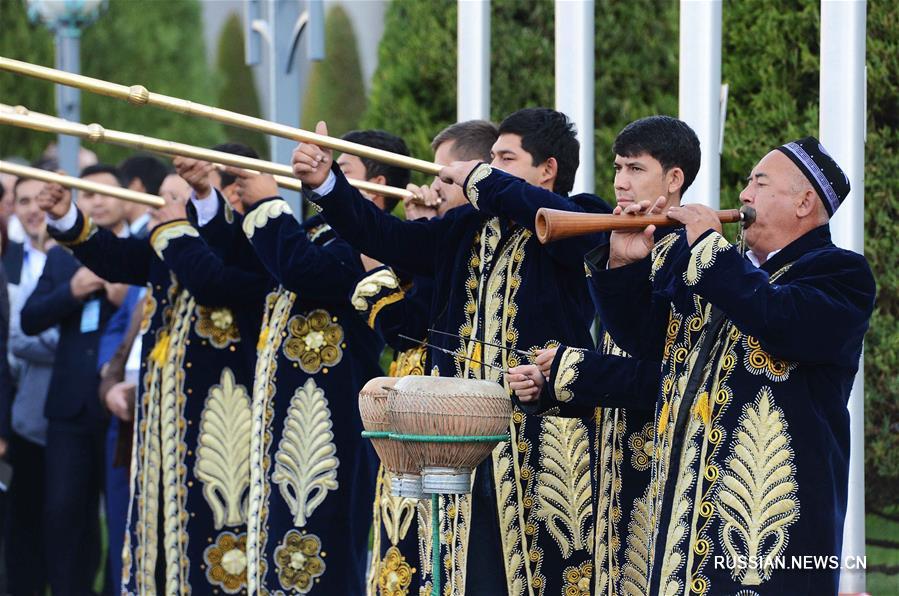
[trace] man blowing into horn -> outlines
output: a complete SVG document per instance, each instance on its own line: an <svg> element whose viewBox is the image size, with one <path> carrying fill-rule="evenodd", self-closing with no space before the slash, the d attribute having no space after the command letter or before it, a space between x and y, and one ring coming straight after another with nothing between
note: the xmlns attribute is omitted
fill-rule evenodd
<svg viewBox="0 0 899 596"><path fill-rule="evenodd" d="M595 271L600 315L615 342L635 357L662 360L661 379L655 406L656 423L649 489L639 505L653 514L642 519L638 533L648 539L648 593L835 594L839 568L809 569L798 565L809 555L839 560L847 495L849 448L849 417L847 404L875 297L875 282L865 257L832 245L828 221L849 193L849 179L816 139L809 137L774 148L755 165L739 198L758 212L755 223L745 230L746 255L722 236L720 224L711 210L698 204L669 208L668 215L686 226L656 241L651 226L640 232L613 232L608 266ZM628 206L626 214L647 211L650 202Z"/></svg>
<svg viewBox="0 0 899 596"><path fill-rule="evenodd" d="M442 170L439 177L462 188L469 203L433 220L406 222L390 217L363 199L333 164L331 151L305 143L294 152L293 168L336 231L363 252L391 266L436 279L432 308L434 328L457 336L431 337L431 341L458 357L432 350L429 359L432 374L503 381L500 371L521 363L517 349L529 352L554 345L591 346L589 328L594 311L584 281L583 254L599 241L594 235L541 246L534 234L535 213L541 207L580 211L608 212L610 207L592 195L569 196L578 162L578 141L566 116L548 108L519 110L502 121L490 164L474 161L456 162ZM560 465L550 462L556 453L585 453L589 450L590 420L532 417L516 410L509 425L512 440L502 442L475 475L471 497L444 500L443 531L450 543L437 545L446 564L444 581L456 594L530 594L540 589L555 594L588 580L592 566L592 514L588 457L562 457ZM316 132L327 133L322 122Z"/></svg>

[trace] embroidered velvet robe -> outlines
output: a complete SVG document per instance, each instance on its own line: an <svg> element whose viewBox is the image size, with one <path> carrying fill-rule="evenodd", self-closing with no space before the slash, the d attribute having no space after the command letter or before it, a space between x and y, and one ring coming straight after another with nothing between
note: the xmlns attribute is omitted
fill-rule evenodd
<svg viewBox="0 0 899 596"><path fill-rule="evenodd" d="M246 588L246 522L249 479L250 399L253 365L262 301L271 279L253 258L239 228L239 218L220 197L217 217L198 230L189 220L177 220L156 226L149 239L118 238L79 214L75 227L67 233L50 233L96 273L109 281L148 286L142 329L142 364L135 415L135 436L131 466L131 496L123 556L122 594L180 594L220 592L235 594Z"/></svg>
<svg viewBox="0 0 899 596"><path fill-rule="evenodd" d="M624 267L596 272L600 315L616 342L636 357L662 357L662 377L655 408L656 428L649 488L636 505L640 513L635 530L646 544L637 580L652 594L821 594L837 592L838 568L803 568L802 556L839 557L846 504L849 451L849 419L846 407L874 300L875 282L863 256L833 246L827 225L803 235L757 269L717 232L708 232L689 247L682 230L659 240L649 258Z"/></svg>
<svg viewBox="0 0 899 596"><path fill-rule="evenodd" d="M535 235L534 222L538 207L609 212L608 205L589 194L568 198L530 185L483 163L474 170L464 187L470 205L455 208L439 219L404 222L380 212L349 185L337 167L335 188L324 197L312 197L323 210L323 215L340 235L366 254L409 273L434 278L435 288L431 309L434 328L462 336L462 340L433 335L430 341L460 355L504 369L524 361L513 349L528 351L559 343L582 347L592 346L589 328L593 313L584 278L583 254L598 241L596 237L579 237L541 246ZM589 459L592 419L529 416L517 409L509 422L510 435L476 471L472 495L441 500L441 556L444 584L450 593L558 594L592 580L593 528ZM432 374L504 381L499 371L433 350L428 354ZM431 587L430 543L420 554L425 591ZM429 513L421 524L429 527ZM505 346L496 349L480 342Z"/></svg>
<svg viewBox="0 0 899 596"><path fill-rule="evenodd" d="M256 204L247 214L242 225L260 259L281 287L269 295L260 338L253 398L248 556L250 593L318 594L364 594L367 553L378 462L369 441L361 437L362 426L358 408L358 390L371 378L381 375L378 359L383 343L350 306L349 296L363 270L359 255L318 216L298 224L285 200L275 197Z"/></svg>

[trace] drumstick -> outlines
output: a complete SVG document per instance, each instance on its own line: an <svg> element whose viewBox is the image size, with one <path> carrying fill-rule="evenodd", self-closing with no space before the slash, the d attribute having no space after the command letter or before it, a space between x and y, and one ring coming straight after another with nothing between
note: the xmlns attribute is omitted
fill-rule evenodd
<svg viewBox="0 0 899 596"><path fill-rule="evenodd" d="M482 365L500 372L504 374L508 374L507 370L497 366L479 361L466 355L461 354L448 349L431 344L428 342L415 339L401 334L397 334L398 337L410 341L435 349L451 356L464 359L476 364Z"/></svg>
<svg viewBox="0 0 899 596"><path fill-rule="evenodd" d="M514 348L511 348L488 342L473 337L470 341L475 341L481 344L509 351L511 351L523 356L530 357L534 356L534 353ZM434 329L428 329L428 332L436 333L442 335L453 337L466 341L470 340L457 334L455 334L441 331Z"/></svg>

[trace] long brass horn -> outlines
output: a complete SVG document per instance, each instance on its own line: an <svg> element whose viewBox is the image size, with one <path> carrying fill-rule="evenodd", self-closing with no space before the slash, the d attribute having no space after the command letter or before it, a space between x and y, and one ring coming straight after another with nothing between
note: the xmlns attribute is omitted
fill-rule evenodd
<svg viewBox="0 0 899 596"><path fill-rule="evenodd" d="M650 225L659 227L678 226L684 225L664 215L636 215L624 214L620 215L573 212L544 208L537 211L535 225L539 241L544 244L575 236L615 230L638 230ZM742 208L718 211L716 213L721 223L733 223L740 222L744 228L754 223L756 214L754 209L744 205Z"/></svg>
<svg viewBox="0 0 899 596"><path fill-rule="evenodd" d="M342 152L433 175L437 175L442 167L438 164L315 133L227 110L153 92L141 85L126 86L98 79L12 59L0 56L0 70L49 81L126 101L136 106L149 105L188 115L198 116L226 124L306 143L310 143Z"/></svg>
<svg viewBox="0 0 899 596"><path fill-rule="evenodd" d="M9 162L0 161L0 172L11 174L21 178L33 179L51 183L56 183L68 188L74 188L79 190L101 194L127 201L147 205L156 208L162 207L165 203L164 199L158 196L110 185L95 182L36 168L14 164Z"/></svg>
<svg viewBox="0 0 899 596"><path fill-rule="evenodd" d="M0 124L7 124L40 131L76 136L91 142L103 142L152 152L168 156L182 156L240 168L256 173L261 172L273 174L278 185L289 190L301 190L302 186L301 182L293 177L292 167L267 161L155 138L142 135L107 129L96 123L87 125L36 112L32 112L22 106L10 106L0 103ZM409 190L358 180L347 180L350 184L363 191L401 199L413 196Z"/></svg>

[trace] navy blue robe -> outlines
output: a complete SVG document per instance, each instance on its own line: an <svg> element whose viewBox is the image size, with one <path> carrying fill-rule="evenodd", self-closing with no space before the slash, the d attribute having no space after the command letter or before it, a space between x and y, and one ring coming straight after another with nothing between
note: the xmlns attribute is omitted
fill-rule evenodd
<svg viewBox="0 0 899 596"><path fill-rule="evenodd" d="M281 286L269 296L260 339L253 397L253 432L251 448L251 481L248 531L249 591L264 590L295 594L362 594L364 589L377 461L369 440L361 437L362 426L358 408L358 390L371 378L381 375L378 359L383 343L350 306L349 295L363 271L359 255L317 216L299 225L285 201L276 197L255 204L244 218L243 227L261 261Z"/></svg>
<svg viewBox="0 0 899 596"><path fill-rule="evenodd" d="M327 221L362 253L412 274L433 277L435 285L431 308L433 328L459 335L462 339L432 335L430 341L476 362L432 350L428 356L432 374L503 381L500 371L527 361L516 349L526 352L556 344L591 347L589 328L594 313L584 280L583 256L599 239L595 236L577 237L542 246L535 236L534 222L537 209L546 207L576 211L609 212L607 204L589 194L568 198L531 185L482 163L470 174L464 188L470 205L458 207L436 220L404 222L383 213L354 190L335 166L336 187L325 197L314 197ZM592 419L529 416L517 409L510 422L511 441L503 442L476 472L472 495L442 499L441 536L450 536L449 544L441 540L441 561L446 561L443 582L454 593L560 593L591 582L593 526L588 453ZM425 590L430 586L430 543L421 557ZM504 346L494 349L481 341Z"/></svg>
<svg viewBox="0 0 899 596"><path fill-rule="evenodd" d="M123 559L122 593L135 594L162 592L173 594L219 591L234 594L246 588L246 528L249 479L250 393L254 355L263 298L272 281L254 258L239 228L240 220L220 197L217 217L199 230L186 219L157 225L149 239L121 238L96 227L79 213L76 225L67 233L50 232L96 273L109 281L148 286L144 315L140 388L135 413L135 437L131 466L131 499ZM203 239L208 232L215 249Z"/></svg>
<svg viewBox="0 0 899 596"><path fill-rule="evenodd" d="M662 359L661 384L655 408L656 427L651 490L634 505L641 511L639 535L647 537L637 578L647 593L835 594L846 504L849 455L849 415L846 407L874 300L875 281L863 256L833 246L827 225L808 232L756 268L717 232L709 231L689 247L682 230L659 239L650 257L627 266L595 272L601 316L615 342L637 357ZM825 557L825 568L811 568L802 556Z"/></svg>

